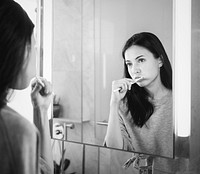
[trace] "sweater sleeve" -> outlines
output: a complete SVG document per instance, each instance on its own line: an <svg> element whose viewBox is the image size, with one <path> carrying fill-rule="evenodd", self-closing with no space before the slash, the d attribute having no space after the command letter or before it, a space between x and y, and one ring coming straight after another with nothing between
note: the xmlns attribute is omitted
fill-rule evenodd
<svg viewBox="0 0 200 174"><path fill-rule="evenodd" d="M119 120L120 128L122 136L123 142L123 150L132 151L134 151L135 150L133 146L132 141L128 132L126 128L126 126L124 122L121 114L119 112Z"/></svg>
<svg viewBox="0 0 200 174"><path fill-rule="evenodd" d="M52 172L46 161L41 157L40 156L40 137L39 132L35 127L32 131L32 129L27 130L26 133L24 131L23 137L21 140L21 145L19 145L19 151L22 151L19 153L18 160L21 163L19 164L21 165L17 164L22 167L18 170L20 170L20 174L28 174L26 173L33 174L40 174L38 173L45 174L52 174Z"/></svg>
<svg viewBox="0 0 200 174"><path fill-rule="evenodd" d="M15 137L13 137L12 141L10 141L12 145L13 157L15 164L17 173L24 174L28 174L26 173L33 174L39 173L39 152L39 135L37 131L32 127L27 128L26 126L21 127L21 125L16 132L15 135Z"/></svg>
<svg viewBox="0 0 200 174"><path fill-rule="evenodd" d="M20 172L24 173L23 172L27 174L28 173L33 174L37 173L46 174L52 174L51 168L49 167L47 162L40 156L40 135L38 130L34 127L35 130L29 131L31 132L27 131L27 134L25 134L23 139L22 142L23 142L21 148L21 157L22 167L23 171Z"/></svg>
<svg viewBox="0 0 200 174"><path fill-rule="evenodd" d="M40 158L40 163L39 161L40 165L40 168L41 174L52 174L51 168L49 166L45 160L41 157Z"/></svg>

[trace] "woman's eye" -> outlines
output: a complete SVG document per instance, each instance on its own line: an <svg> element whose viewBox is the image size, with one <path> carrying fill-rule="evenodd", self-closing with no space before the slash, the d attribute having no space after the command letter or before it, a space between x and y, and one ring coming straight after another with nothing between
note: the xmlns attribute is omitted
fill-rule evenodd
<svg viewBox="0 0 200 174"><path fill-rule="evenodd" d="M130 63L126 63L127 67L129 67L133 64Z"/></svg>
<svg viewBox="0 0 200 174"><path fill-rule="evenodd" d="M145 61L145 59L142 58L137 60L139 61L137 62L141 63Z"/></svg>

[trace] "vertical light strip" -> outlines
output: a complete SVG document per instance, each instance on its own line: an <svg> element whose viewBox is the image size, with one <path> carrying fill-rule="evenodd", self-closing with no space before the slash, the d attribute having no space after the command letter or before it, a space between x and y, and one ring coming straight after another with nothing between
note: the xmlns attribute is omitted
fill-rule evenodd
<svg viewBox="0 0 200 174"><path fill-rule="evenodd" d="M103 56L102 63L102 67L103 71L102 69L103 76L102 74L103 80L103 88L106 89L106 84L107 86L106 81L106 72L107 74L106 69L106 53L103 53L102 58Z"/></svg>
<svg viewBox="0 0 200 174"><path fill-rule="evenodd" d="M175 24L174 33L175 31L174 38L175 49L174 52L174 64L175 62L174 71L174 98L174 102L175 126L176 134L180 137L186 137L190 136L190 132L191 126L190 127L191 113L191 0L175 0L174 9L175 7L174 16L174 26Z"/></svg>
<svg viewBox="0 0 200 174"><path fill-rule="evenodd" d="M52 48L53 30L53 24L52 26L53 20L53 12L52 8L53 0L44 0L44 18L43 31L44 29L43 36L44 41L43 39L44 46L43 44L44 49L44 53L43 62L44 60L43 67L43 74L46 79L50 81L52 81Z"/></svg>
<svg viewBox="0 0 200 174"><path fill-rule="evenodd" d="M83 69L84 71L83 66L83 40L84 39L83 36L84 38L83 33L84 28L83 24L84 26L84 21L83 21L84 19L83 14L84 16L83 11L83 0L81 0L80 5L80 11L81 9L80 13L81 17L80 15L80 34L81 34L80 38L81 38L80 42L81 46L80 45L81 57L81 97L80 95L81 99L81 123L83 123L84 119L84 109L83 102L84 98L83 98L84 96L83 91L84 93L83 84L84 79L83 73L84 73ZM83 142L83 124L81 124L81 142Z"/></svg>
<svg viewBox="0 0 200 174"><path fill-rule="evenodd" d="M43 75L48 81L52 82L52 57L53 43L52 45L53 37L53 0L44 0L43 13L44 11L43 22L43 30L44 30L43 34L42 38L43 36ZM52 105L53 105L53 101L52 104L50 107L48 111L48 118L50 119L52 115L53 111L52 112L53 108Z"/></svg>
<svg viewBox="0 0 200 174"><path fill-rule="evenodd" d="M40 26L41 22L40 24L41 20L41 0L37 0L37 10L36 25L36 49L37 47L36 52L36 75L39 76L40 76L40 63L41 53L40 51L41 47L40 43L41 45L41 24Z"/></svg>

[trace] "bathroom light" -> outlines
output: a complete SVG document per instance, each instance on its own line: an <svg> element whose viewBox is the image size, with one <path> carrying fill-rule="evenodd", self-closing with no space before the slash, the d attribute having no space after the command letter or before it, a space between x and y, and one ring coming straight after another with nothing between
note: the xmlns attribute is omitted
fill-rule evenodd
<svg viewBox="0 0 200 174"><path fill-rule="evenodd" d="M41 9L43 13L42 14L41 18L43 18L43 30L42 34L44 35L40 36L43 38L43 60L42 65L43 63L42 69L42 73L45 78L49 81L52 82L52 56L53 52L52 51L52 47L53 29L53 8L53 0L47 0L49 1L43 0L37 0L40 5L42 6ZM51 104L48 111L48 118L51 119L52 114L50 113L53 113L53 108Z"/></svg>
<svg viewBox="0 0 200 174"><path fill-rule="evenodd" d="M191 121L191 0L175 0L174 3L174 59L174 104L175 126L175 134L179 137L190 137Z"/></svg>

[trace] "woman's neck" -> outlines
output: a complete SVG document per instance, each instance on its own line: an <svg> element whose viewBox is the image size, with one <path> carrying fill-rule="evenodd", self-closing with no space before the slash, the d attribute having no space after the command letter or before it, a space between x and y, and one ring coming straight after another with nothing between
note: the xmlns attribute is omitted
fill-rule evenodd
<svg viewBox="0 0 200 174"><path fill-rule="evenodd" d="M167 95L168 91L169 93L169 89L168 89L162 84L161 80L157 80L157 81L153 83L147 87L146 88L149 93L151 98L155 100L160 99L166 95Z"/></svg>

